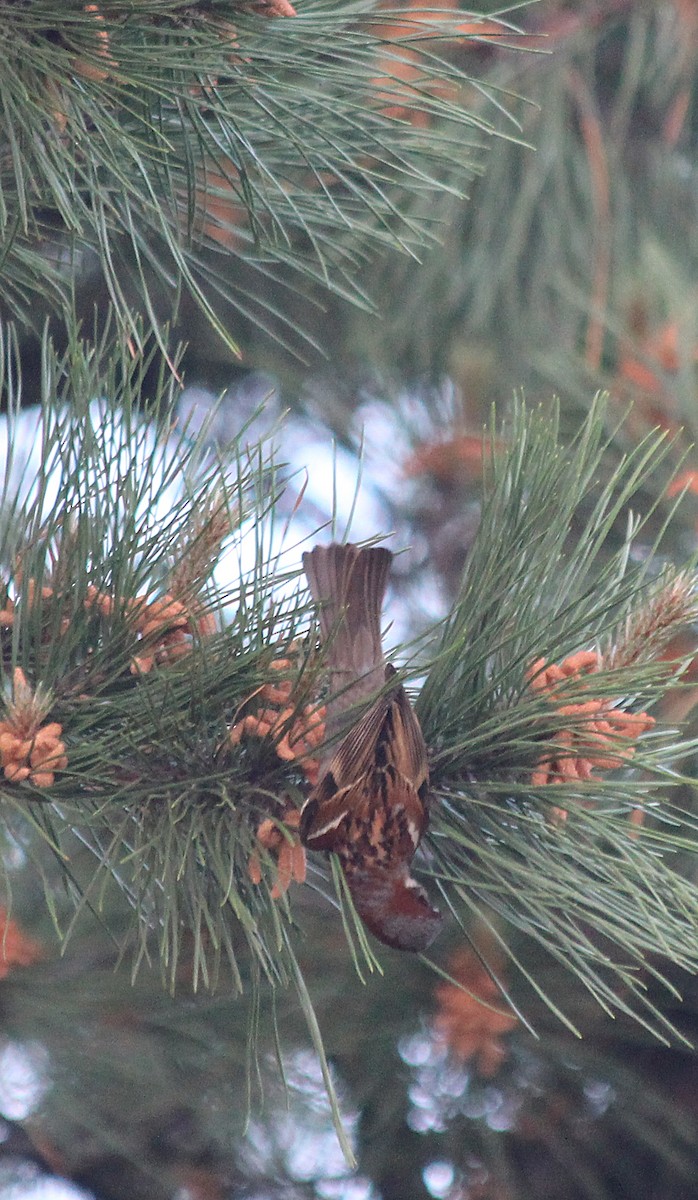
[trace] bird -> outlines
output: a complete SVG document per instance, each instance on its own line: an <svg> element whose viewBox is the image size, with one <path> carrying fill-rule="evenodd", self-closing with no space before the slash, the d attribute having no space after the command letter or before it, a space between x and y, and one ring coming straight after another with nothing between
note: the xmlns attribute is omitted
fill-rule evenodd
<svg viewBox="0 0 698 1200"><path fill-rule="evenodd" d="M393 555L387 548L335 543L316 547L302 556L311 595L318 608L321 639L325 649L329 692L327 708L325 747L320 756L318 780L301 810L299 831L305 848L337 854L358 916L378 939L392 948L417 952L427 949L440 930L442 917L419 882L410 875L410 865L427 828L429 816L429 776L427 750L419 722L394 668L384 661L381 633L381 611Z"/></svg>

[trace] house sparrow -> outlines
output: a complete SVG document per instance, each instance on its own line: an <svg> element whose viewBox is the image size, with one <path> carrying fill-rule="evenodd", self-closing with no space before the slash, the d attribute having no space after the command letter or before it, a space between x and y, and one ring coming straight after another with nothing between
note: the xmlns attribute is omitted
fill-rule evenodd
<svg viewBox="0 0 698 1200"><path fill-rule="evenodd" d="M440 930L442 916L432 906L423 888L409 873L410 864L427 828L429 780L426 748L420 726L393 667L385 664L381 642L381 611L392 555L387 549L332 544L304 554L303 563L313 600L318 604L322 641L326 645L330 693L327 706L326 749L321 758L318 781L301 811L300 836L306 848L337 853L356 909L371 932L387 945L403 950L424 951Z"/></svg>

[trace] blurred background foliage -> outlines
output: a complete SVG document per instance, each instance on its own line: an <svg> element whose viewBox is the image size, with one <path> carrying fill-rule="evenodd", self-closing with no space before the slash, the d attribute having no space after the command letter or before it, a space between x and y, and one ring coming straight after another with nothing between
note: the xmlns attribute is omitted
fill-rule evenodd
<svg viewBox="0 0 698 1200"><path fill-rule="evenodd" d="M687 489L663 553L680 564L695 552L698 482L696 455L698 5L692 0L549 0L507 7L481 1L478 18L451 8L453 38L425 47L432 82L416 95L412 43L423 5L406 17L367 3L298 2L297 26L282 0L250 6L177 0L53 5L49 0L0 0L2 127L2 322L17 319L24 405L39 398L40 335L47 324L60 349L75 315L100 336L111 326L133 353L158 341L186 383L180 410L192 420L226 392L207 429L209 440L226 443L263 407L267 427L290 406L278 450L297 466L337 440L335 463L350 474L362 459L369 516L407 547L395 569L396 642L421 631L451 604L478 525L483 463L480 434L494 403L504 413L515 388L545 406L559 394L562 430L571 438L598 387L609 389L609 477L622 454L658 425L676 439L644 496L658 529L678 490ZM656 958L678 993L668 1001L649 974L642 982L680 1034L662 1045L626 1016L611 1020L565 968L512 929L505 933L530 978L508 968L489 929L474 924L468 949L454 932L439 961L461 988L410 956L382 953L381 969L360 980L332 911L311 893L294 901L305 935L297 955L315 1007L357 1167L349 1167L338 1145L322 1078L295 992L193 993L186 950L172 996L162 990L158 967L132 975L118 948L131 916L126 893L113 887L61 953L51 916L37 900L37 866L54 898L55 925L68 923L74 902L52 850L28 829L3 847L13 910L4 909L0 995L0 1195L167 1200L428 1200L691 1200L698 1185L698 1096L695 1067L698 997L696 979ZM663 701L666 720L691 722L696 672L689 666L688 685ZM332 515L327 485L310 481L304 497L316 528ZM576 1038L552 1018L530 979L559 1003L584 1036ZM385 71L393 79L381 104L362 110L357 86L374 92ZM688 757L679 802L691 810L694 763ZM517 1007L508 1008L479 957L485 956ZM158 384L146 371L138 397L146 411ZM364 156L391 135L381 164L367 170ZM148 208L141 184L145 177L168 202ZM73 872L88 872L86 848L70 848ZM696 643L690 630L671 651L691 657ZM220 70L221 38L226 39L227 75ZM194 43L197 80L187 73ZM219 161L206 155L218 138Z"/></svg>

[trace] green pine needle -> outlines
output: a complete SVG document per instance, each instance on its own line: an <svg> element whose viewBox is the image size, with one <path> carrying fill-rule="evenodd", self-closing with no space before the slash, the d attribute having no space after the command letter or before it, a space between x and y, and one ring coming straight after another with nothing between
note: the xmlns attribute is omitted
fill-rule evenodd
<svg viewBox="0 0 698 1200"><path fill-rule="evenodd" d="M610 471L606 468L614 439L605 430L605 400L599 396L570 446L560 444L556 413L517 406L505 434L507 448L493 456L480 525L454 609L445 622L416 706L432 753L433 813L428 841L433 871L441 885L535 939L551 956L569 967L603 1007L633 1013L659 1033L669 1025L647 993L646 980L666 978L671 965L694 971L698 965L694 931L698 917L693 819L686 823L666 799L667 789L681 780L674 767L695 747L658 725L638 741L614 739L616 770L596 768L589 776L536 784L534 774L545 761L573 762L575 738L582 758L609 752L608 741L599 746L580 707L593 700L606 703L609 713L650 709L676 681L680 664L655 659L674 632L698 616L693 568L660 570L662 525L657 530L651 509L628 521L628 507L668 452L664 434L652 433ZM539 659L554 665L582 649L605 654L600 671L564 678L550 694L530 686L530 670ZM634 811L646 822L641 828L629 823Z"/></svg>
<svg viewBox="0 0 698 1200"><path fill-rule="evenodd" d="M8 720L14 711L10 682L21 667L30 688L49 697L48 720L60 722L68 763L49 787L0 779L7 836L26 845L44 879L47 906L65 938L87 918L102 920L117 896L126 910L120 945L134 968L157 963L166 984L214 988L223 974L236 990L296 988L317 1042L309 997L296 960L298 887L274 901L277 859L256 837L262 819L280 820L287 796L298 807L308 789L297 767L280 762L270 737L249 737L231 745L228 731L263 685L281 678L272 666L309 627L306 593L292 590L282 605L272 598L279 581L268 533L280 484L278 468L262 446L245 453L234 444L216 458L171 421L176 390L167 363L160 361L161 386L144 419L140 402L147 361L103 344L87 346L75 335L62 358L45 345L38 467L19 496L8 469L0 541L8 616L0 630ZM571 1029L576 1020L551 998L520 945L520 935L571 971L603 1010L628 1014L664 1039L677 1032L655 1002L655 983L672 991L671 969L696 970L695 818L672 803L669 788L682 781L681 764L694 746L660 725L617 744L618 766L558 782L533 782L540 763L565 754L586 729L575 708L592 698L611 712L648 710L675 684L677 667L657 657L674 630L696 615L691 565L679 572L660 559L663 525L650 510L628 522L627 508L668 450L662 435L651 435L609 473L604 401L598 399L572 445L562 446L555 413L518 406L489 472L480 528L454 609L433 638L432 659L417 705L432 757L433 807L426 849L428 868L464 928L477 917L496 929L530 984ZM138 614L178 586L189 613L215 614L217 632L192 624L182 656L171 657L163 626L145 637ZM255 527L258 556L251 576L214 589L210 577L223 544L233 548L243 525ZM332 868L345 931L358 972L380 969L335 863ZM583 649L598 652L601 670L565 676L552 691L533 687L531 668L540 658L552 665ZM319 695L321 658L297 650L297 708ZM17 413L12 341L3 359L10 414ZM55 871L65 880L69 907L56 905ZM224 535L206 541L220 511L227 513ZM259 860L260 883L249 877L254 857Z"/></svg>
<svg viewBox="0 0 698 1200"><path fill-rule="evenodd" d="M182 294L189 294L234 353L240 353L220 302L283 344L296 345L298 332L314 345L312 328L301 329L283 301L283 290L332 292L360 306L371 307L359 278L376 253L395 249L414 258L439 238L438 197L466 192L495 128L491 120L506 101L471 81L443 50L459 25L454 19L399 23L394 36L385 28L401 16L386 9L378 25L372 0L334 5L305 0L297 17L268 18L239 3L195 4L112 4L96 11L77 2L63 4L57 21L54 4L4 5L0 33L0 126L7 149L0 179L0 222L5 300L13 314L31 322L38 294L52 307L69 305L72 285L62 263L81 274L98 267L126 335L136 343L141 333L130 303L134 285L164 352L166 342L165 319L174 320Z"/></svg>

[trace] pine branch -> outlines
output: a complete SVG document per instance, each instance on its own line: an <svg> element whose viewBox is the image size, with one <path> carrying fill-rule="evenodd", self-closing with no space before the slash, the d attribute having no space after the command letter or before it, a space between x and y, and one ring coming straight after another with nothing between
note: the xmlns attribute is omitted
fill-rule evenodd
<svg viewBox="0 0 698 1200"><path fill-rule="evenodd" d="M5 726L15 741L5 747L1 791L11 810L26 812L60 856L63 841L76 835L96 855L96 873L84 880L77 905L97 904L105 872L124 888L133 905L138 958L146 954L155 928L162 962L171 979L177 974L183 925L196 929L193 974L210 982L224 953L237 973L235 940L226 929L228 910L270 977L284 973L275 950L282 922L290 916L285 900L278 913L265 888L254 888L247 873L261 819L277 810L282 778L272 745L241 754L227 739L235 714L258 689L284 646L290 645L303 608L298 602L270 605L275 562L261 557L249 579L236 579L222 591L211 588L211 575L224 546L230 555L243 523L257 524L274 501L277 471L268 455L244 455L233 445L219 461L171 425L173 390L161 361L161 387L147 423L139 413L140 387L149 364L124 352L89 349L76 340L62 360L45 347L43 406L37 420L38 461L17 478L8 459L0 553L5 600L0 625L5 672L22 672L30 693L50 697L29 723L22 724L17 695L6 697ZM67 758L49 781L38 777L37 738L44 736L42 722L55 722L68 738ZM11 410L15 381L7 374ZM227 625L220 625L223 610L233 614ZM17 438L11 421L9 444Z"/></svg>
<svg viewBox="0 0 698 1200"><path fill-rule="evenodd" d="M645 1005L655 1030L664 1023L659 1009L645 995L647 977L662 973L661 960L695 969L689 930L698 915L698 893L690 879L673 869L672 854L693 847L693 826L662 796L678 779L672 769L691 748L671 730L661 731L640 707L651 707L679 678L683 664L656 658L673 632L696 618L695 572L652 573L660 550L655 533L642 545L652 512L629 521L619 545L615 531L630 503L668 452L667 439L659 432L636 447L602 485L598 471L612 440L604 431L604 403L598 399L570 448L560 446L555 417L518 407L509 432L510 449L493 457L488 495L456 605L446 622L417 706L432 753L432 777L438 796L431 827L432 871L459 910L473 914L493 909L568 965L604 1007L637 1012ZM633 563L633 546L643 550Z"/></svg>
<svg viewBox="0 0 698 1200"><path fill-rule="evenodd" d="M413 257L438 237L435 194L462 193L482 159L482 147L494 130L481 111L485 89L470 109L458 97L468 79L443 51L464 35L452 13L396 23L389 9L378 24L371 3L330 5L308 0L297 16L291 6L218 2L217 6L158 2L88 5L74 1L60 5L1 4L0 128L6 149L0 175L3 203L5 299L12 314L31 320L32 294L41 293L52 307L70 304L70 274L97 258L108 292L130 338L138 340L139 328L131 313L135 291L164 346L164 323L175 316L180 289L191 296L234 350L235 342L219 315L221 299L282 340L293 333L294 317L266 295L266 277L276 275L285 287L306 291L311 284L366 306L358 274L376 251L397 248Z"/></svg>
<svg viewBox="0 0 698 1200"><path fill-rule="evenodd" d="M274 558L263 548L279 485L278 469L262 450L245 456L233 445L216 459L171 424L174 385L165 362L149 423L139 414L139 391L148 363L124 351L88 348L75 337L63 359L46 347L34 476L7 474L0 554L6 590L0 623L5 674L14 673L0 731L1 789L8 835L25 840L28 827L56 857L76 906L72 918L59 914L50 888L45 899L65 937L116 888L132 909L124 943L137 967L154 956L170 986L183 977L213 987L222 968L239 990L256 978L274 987L299 986L294 930L306 865L295 831L317 744L321 659L297 638L307 629L307 601L296 587L280 602ZM631 501L668 450L660 435L637 447L603 486L597 478L608 444L600 400L570 447L560 446L555 418L520 406L491 466L487 500L458 601L443 628L417 705L432 758L433 805L427 867L456 916L493 914L522 931L575 973L601 1006L630 1013L659 1033L669 1025L645 990L649 979L666 977L662 961L693 970L696 962L689 933L698 914L696 887L672 865L672 855L694 856L694 821L662 799L690 745L644 712L676 681L679 665L655 658L676 626L695 616L692 573L651 570L660 547L651 541L635 564L630 549L649 526L649 513L617 532ZM258 554L252 573L214 589L210 573L247 524L257 529ZM346 928L369 972L377 965L337 871L333 872ZM15 381L9 364L4 379L12 411ZM327 871L312 861L312 880L322 889Z"/></svg>

